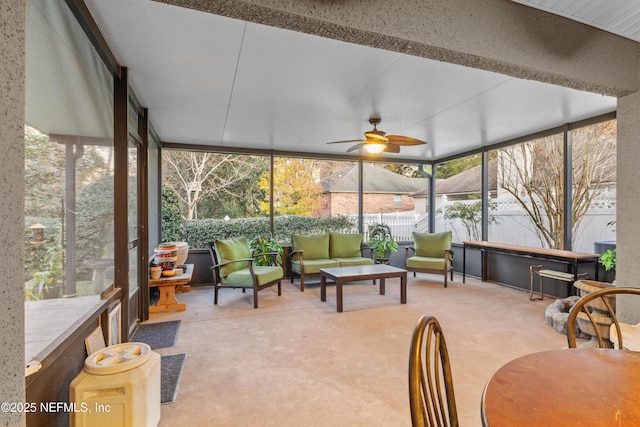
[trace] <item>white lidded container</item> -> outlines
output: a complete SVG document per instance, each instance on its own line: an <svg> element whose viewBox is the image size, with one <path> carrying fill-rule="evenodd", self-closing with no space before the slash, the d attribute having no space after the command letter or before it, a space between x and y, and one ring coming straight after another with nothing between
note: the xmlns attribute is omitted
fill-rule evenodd
<svg viewBox="0 0 640 427"><path fill-rule="evenodd" d="M161 407L161 358L159 354L152 351L148 344L136 342L128 342L107 347L93 353L85 360L84 369L70 384L70 401L73 409L70 415L70 423L72 427L90 426L119 427L157 426L160 419Z"/></svg>

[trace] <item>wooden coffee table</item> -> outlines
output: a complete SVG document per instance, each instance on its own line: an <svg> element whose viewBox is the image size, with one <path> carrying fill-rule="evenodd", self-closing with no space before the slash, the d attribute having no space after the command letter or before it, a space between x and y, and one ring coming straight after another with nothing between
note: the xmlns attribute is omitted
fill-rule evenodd
<svg viewBox="0 0 640 427"><path fill-rule="evenodd" d="M375 265L352 266L344 267L326 268L320 269L321 275L321 301L326 301L326 283L328 278L336 282L337 306L337 312L343 312L343 298L342 285L347 282L380 279L380 295L385 295L385 279L390 278L400 278L401 294L401 303L406 305L406 294L407 274L406 270L382 264L373 264Z"/></svg>

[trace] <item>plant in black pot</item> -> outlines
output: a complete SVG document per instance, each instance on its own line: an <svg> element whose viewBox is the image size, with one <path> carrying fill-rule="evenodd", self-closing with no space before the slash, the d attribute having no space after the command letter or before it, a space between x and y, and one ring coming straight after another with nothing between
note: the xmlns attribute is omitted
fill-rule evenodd
<svg viewBox="0 0 640 427"><path fill-rule="evenodd" d="M393 239L390 227L382 223L376 224L369 227L369 245L372 249L378 263L384 264L388 264L388 261L391 254L397 252L398 248L398 244Z"/></svg>
<svg viewBox="0 0 640 427"><path fill-rule="evenodd" d="M612 249L609 249L602 253L600 257L600 262L604 267L606 271L613 270L615 271L616 263L616 248ZM613 282L615 285L615 275Z"/></svg>
<svg viewBox="0 0 640 427"><path fill-rule="evenodd" d="M277 264L282 265L283 248L281 246L276 240L269 236L260 235L254 238L249 242L250 248L255 259L255 265L262 266L266 266L270 264L274 258L274 253ZM271 254L273 255L266 255Z"/></svg>

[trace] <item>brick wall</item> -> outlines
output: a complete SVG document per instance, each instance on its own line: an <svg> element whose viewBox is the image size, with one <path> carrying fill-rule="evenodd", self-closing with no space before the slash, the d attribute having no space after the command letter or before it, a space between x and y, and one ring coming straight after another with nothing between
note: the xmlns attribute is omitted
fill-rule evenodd
<svg viewBox="0 0 640 427"><path fill-rule="evenodd" d="M402 202L400 208L395 207L395 195L387 193L365 193L363 199L363 213L368 214L411 211L415 209L414 199L406 195L402 195ZM357 193L325 193L323 196L324 201L322 215L354 214L358 214L358 197Z"/></svg>

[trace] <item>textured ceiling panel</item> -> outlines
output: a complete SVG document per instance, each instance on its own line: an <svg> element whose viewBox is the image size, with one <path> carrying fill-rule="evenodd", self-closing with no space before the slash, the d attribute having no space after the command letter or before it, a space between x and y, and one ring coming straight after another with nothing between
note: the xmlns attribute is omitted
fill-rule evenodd
<svg viewBox="0 0 640 427"><path fill-rule="evenodd" d="M372 128L367 119L376 114L383 119L378 128L390 134L400 134L428 141L427 145L402 148L400 154L384 154L390 158L432 160L465 152L485 145L616 110L616 98L608 97L407 55L233 19L145 0L85 0L119 62L128 68L129 81L142 105L148 108L152 122L162 142L334 154L343 154L352 144L325 144L330 141L362 138L364 133Z"/></svg>
<svg viewBox="0 0 640 427"><path fill-rule="evenodd" d="M640 3L636 0L524 0L512 0L512 1L540 9L552 13L557 14L636 41L640 41Z"/></svg>

